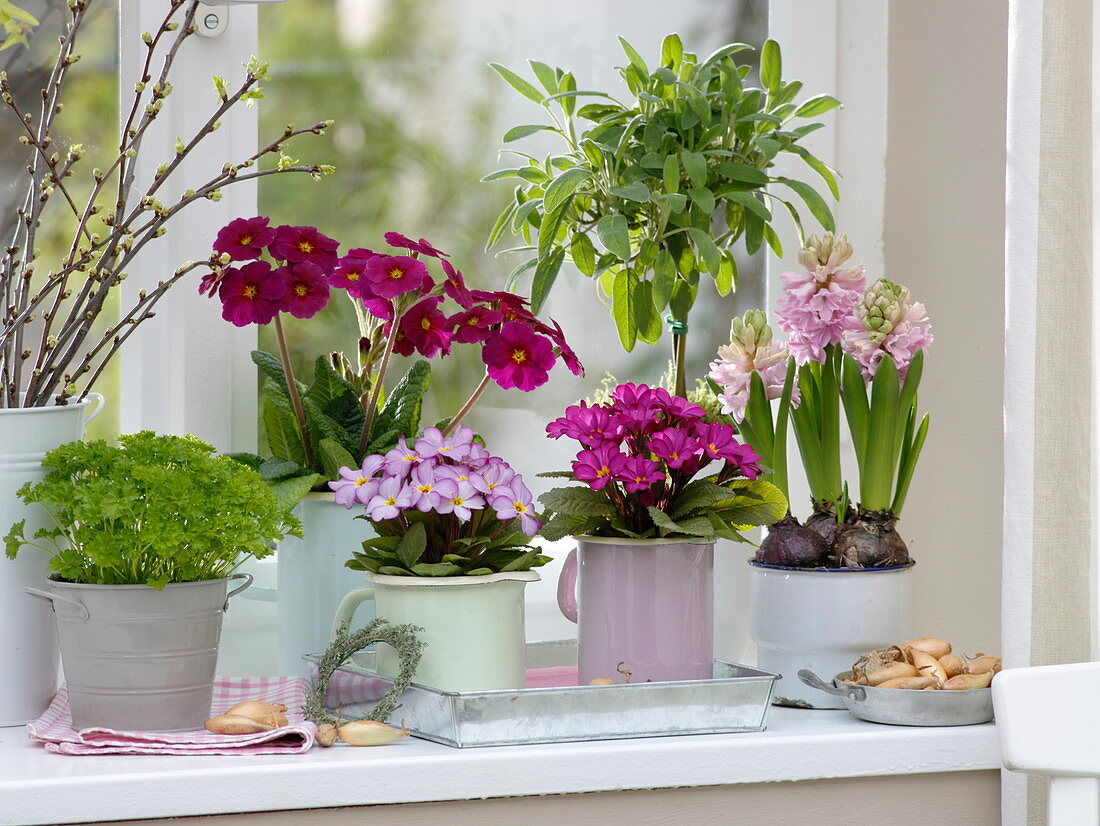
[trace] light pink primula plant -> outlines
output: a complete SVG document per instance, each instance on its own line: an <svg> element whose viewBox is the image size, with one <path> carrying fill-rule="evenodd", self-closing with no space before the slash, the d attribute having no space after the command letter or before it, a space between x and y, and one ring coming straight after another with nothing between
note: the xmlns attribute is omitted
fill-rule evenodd
<svg viewBox="0 0 1100 826"><path fill-rule="evenodd" d="M890 355L897 366L899 378L905 378L910 362L919 349L927 352L934 339L924 305L919 302L912 302L908 288L885 279L879 279L865 294L857 304L850 327L843 334L842 349L858 362L865 379L871 380L885 355Z"/></svg>
<svg viewBox="0 0 1100 826"><path fill-rule="evenodd" d="M777 322L789 337L788 348L799 366L810 360L823 363L826 357L825 346L839 344L865 287L864 265L842 268L853 252L844 234L834 236L827 232L822 238L812 235L797 257L805 269L801 272L784 272L781 277L785 287L785 296L778 301Z"/></svg>

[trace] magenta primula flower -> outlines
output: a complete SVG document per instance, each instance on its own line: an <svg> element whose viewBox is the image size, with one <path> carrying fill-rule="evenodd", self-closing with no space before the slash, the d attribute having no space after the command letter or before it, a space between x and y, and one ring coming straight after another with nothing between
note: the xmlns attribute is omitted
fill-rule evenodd
<svg viewBox="0 0 1100 826"><path fill-rule="evenodd" d="M865 286L864 269L862 265L844 269L840 267L851 255L852 249L844 235L834 236L828 232L820 239L812 235L798 257L805 268L804 272L787 272L782 275L786 295L778 301L777 323L789 336L788 348L800 366L808 361L825 362L824 347L839 343L850 322L855 307Z"/></svg>
<svg viewBox="0 0 1100 826"><path fill-rule="evenodd" d="M371 283L365 273L366 264L374 255L370 250L360 249L353 249L345 256L339 259L335 268L329 276L329 281L332 286L344 289L353 297L361 299L375 298Z"/></svg>
<svg viewBox="0 0 1100 826"><path fill-rule="evenodd" d="M912 301L907 287L880 278L860 300L850 329L844 333L843 350L857 361L866 380L870 380L876 372L881 361L888 355L893 359L901 379L906 376L910 362L918 350L926 352L934 340L924 304Z"/></svg>
<svg viewBox="0 0 1100 826"><path fill-rule="evenodd" d="M622 483L627 493L635 493L639 491L648 489L651 485L663 482L667 478L660 464L641 455L628 457L623 467L616 476L616 480Z"/></svg>
<svg viewBox="0 0 1100 826"><path fill-rule="evenodd" d="M581 451L572 463L573 476L578 480L585 482L594 490L601 490L610 482L621 473L626 466L627 456L619 452L618 448L613 445L603 445L590 449Z"/></svg>
<svg viewBox="0 0 1100 826"><path fill-rule="evenodd" d="M332 272L338 260L337 251L340 243L322 234L315 227L282 225L278 227L275 238L268 249L272 257L293 263L308 262L317 266L326 274Z"/></svg>
<svg viewBox="0 0 1100 826"><path fill-rule="evenodd" d="M566 409L565 415L547 424L546 431L550 438L559 438L563 435L576 440L589 447L593 447L608 443L618 444L622 439L622 432L609 409L602 405L589 406L584 400Z"/></svg>
<svg viewBox="0 0 1100 826"><path fill-rule="evenodd" d="M568 369L575 375L582 378L586 375L584 368L576 354L567 343L562 329L556 320L551 319L553 330L543 325L539 332L544 332L554 343L558 354Z"/></svg>
<svg viewBox="0 0 1100 826"><path fill-rule="evenodd" d="M321 268L311 262L301 262L279 268L278 272L284 278L287 288L281 307L282 311L288 312L296 318L307 319L312 317L327 305L330 295L328 280Z"/></svg>
<svg viewBox="0 0 1100 826"><path fill-rule="evenodd" d="M446 294L466 311L474 305L475 300L471 292L466 286L462 274L449 262L444 259L439 260L446 277L443 287Z"/></svg>
<svg viewBox="0 0 1100 826"><path fill-rule="evenodd" d="M252 323L268 324L280 310L281 302L286 293L286 284L281 275L274 271L267 261L252 261L239 269L231 268L226 269L218 289L218 295L223 304L222 317L240 328Z"/></svg>
<svg viewBox="0 0 1100 826"><path fill-rule="evenodd" d="M453 340L460 343L473 343L485 341L491 334L493 327L500 324L504 318L503 314L490 308L486 305L475 305L464 311L451 316L448 320L448 326L453 332Z"/></svg>
<svg viewBox="0 0 1100 826"><path fill-rule="evenodd" d="M430 244L427 240L422 238L417 242L397 232L387 232L384 236L386 243L393 247L409 249L414 252L431 257L442 259L449 255L440 251Z"/></svg>
<svg viewBox="0 0 1100 826"><path fill-rule="evenodd" d="M417 303L402 316L399 323L401 350L395 344L395 350L404 355L411 355L413 348L426 358L431 358L440 352L447 356L450 352L451 335L447 317L437 308L443 298L439 297L429 297Z"/></svg>
<svg viewBox="0 0 1100 826"><path fill-rule="evenodd" d="M276 230L269 227L269 219L259 216L251 218L239 218L232 221L219 231L212 246L215 252L229 255L231 259L239 261L257 259L276 237Z"/></svg>
<svg viewBox="0 0 1100 826"><path fill-rule="evenodd" d="M648 443L648 448L654 455L663 460L669 468L678 469L684 466L697 457L699 446L698 440L685 432L674 428L668 428L656 434Z"/></svg>
<svg viewBox="0 0 1100 826"><path fill-rule="evenodd" d="M423 262L408 256L388 256L378 255L368 260L365 273L372 284L373 291L378 297L391 299L399 295L419 290L428 276L427 269Z"/></svg>
<svg viewBox="0 0 1100 826"><path fill-rule="evenodd" d="M548 373L554 363L553 344L546 338L536 334L529 324L514 321L503 324L500 330L487 340L482 350L482 357L491 379L504 389L517 387L526 393L548 381Z"/></svg>

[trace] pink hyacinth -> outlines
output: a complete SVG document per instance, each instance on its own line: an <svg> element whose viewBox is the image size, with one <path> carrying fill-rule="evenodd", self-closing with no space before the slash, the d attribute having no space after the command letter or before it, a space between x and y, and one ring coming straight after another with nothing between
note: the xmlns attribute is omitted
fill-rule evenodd
<svg viewBox="0 0 1100 826"><path fill-rule="evenodd" d="M731 325L731 344L717 348L718 358L710 364L709 377L721 387L723 392L717 396L723 405L722 412L731 415L738 423L744 419L753 373L760 374L768 400L781 398L787 370L788 352L784 345L772 339L772 331L763 312L759 310L750 310L741 318L735 318ZM792 389L791 402L796 408L801 398L796 384Z"/></svg>
<svg viewBox="0 0 1100 826"><path fill-rule="evenodd" d="M856 307L855 316L843 338L842 349L858 362L865 379L869 381L875 374L884 357L889 354L895 363L900 378L904 379L910 363L918 350L927 351L934 339L924 305L919 302L912 302L909 290L903 286L881 278L864 295Z"/></svg>
<svg viewBox="0 0 1100 826"><path fill-rule="evenodd" d="M800 366L809 361L825 362L825 346L838 344L850 323L854 308L865 286L864 266L860 265L842 269L841 265L851 256L852 249L844 235L834 236L827 232L822 239L811 236L798 259L805 268L804 272L787 272L782 275L786 295L778 301L777 323L789 336L788 348Z"/></svg>

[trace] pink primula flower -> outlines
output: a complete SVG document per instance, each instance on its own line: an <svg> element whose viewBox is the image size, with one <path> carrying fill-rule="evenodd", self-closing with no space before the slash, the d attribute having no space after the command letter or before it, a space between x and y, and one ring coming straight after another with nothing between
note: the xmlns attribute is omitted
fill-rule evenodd
<svg viewBox="0 0 1100 826"><path fill-rule="evenodd" d="M281 306L282 310L300 319L307 319L312 317L327 305L330 295L329 284L323 271L316 265L309 262L302 262L282 267L278 271L286 281L287 289Z"/></svg>
<svg viewBox="0 0 1100 826"><path fill-rule="evenodd" d="M282 300L286 294L287 286L281 275L274 271L267 261L253 261L239 269L229 268L225 272L218 288L218 295L223 304L222 317L236 326L242 327L252 323L268 324L280 310Z"/></svg>
<svg viewBox="0 0 1100 826"><path fill-rule="evenodd" d="M402 510L412 506L412 494L410 488L403 484L401 479L391 476L382 480L375 495L366 503L367 517L373 521L381 521L396 518Z"/></svg>
<svg viewBox="0 0 1100 826"><path fill-rule="evenodd" d="M536 334L529 324L519 321L511 321L504 324L498 333L486 341L482 351L482 355L489 377L503 389L517 387L527 393L547 382L549 372L555 361L552 343L546 338Z"/></svg>

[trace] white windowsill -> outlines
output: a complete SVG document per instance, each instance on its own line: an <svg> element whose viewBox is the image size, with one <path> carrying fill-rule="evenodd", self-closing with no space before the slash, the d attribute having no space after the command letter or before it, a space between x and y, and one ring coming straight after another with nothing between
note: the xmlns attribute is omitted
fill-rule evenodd
<svg viewBox="0 0 1100 826"><path fill-rule="evenodd" d="M772 708L767 732L470 749L456 749L411 738L381 748L320 747L300 756L235 757L69 756L50 754L27 740L23 728L0 728L0 824L48 824L533 795L980 770L1000 768L999 748L995 724L946 728L893 727L857 721L844 711L812 711Z"/></svg>

